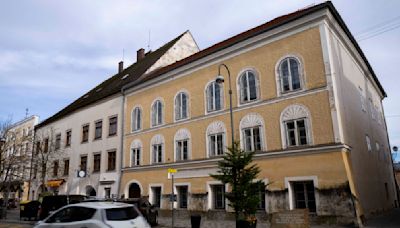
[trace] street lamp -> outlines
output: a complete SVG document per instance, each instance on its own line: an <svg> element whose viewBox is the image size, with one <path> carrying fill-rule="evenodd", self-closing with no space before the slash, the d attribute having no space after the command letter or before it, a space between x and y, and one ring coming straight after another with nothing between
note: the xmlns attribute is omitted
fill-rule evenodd
<svg viewBox="0 0 400 228"><path fill-rule="evenodd" d="M232 101L232 95L231 82L231 78L229 68L223 63L221 63L218 67L218 74L216 77L215 81L217 84L221 84L224 83L224 78L221 74L221 67L224 67L228 73L229 87L229 93L230 105L229 103L230 113L231 131L231 146L233 150L234 148L234 129L233 120Z"/></svg>

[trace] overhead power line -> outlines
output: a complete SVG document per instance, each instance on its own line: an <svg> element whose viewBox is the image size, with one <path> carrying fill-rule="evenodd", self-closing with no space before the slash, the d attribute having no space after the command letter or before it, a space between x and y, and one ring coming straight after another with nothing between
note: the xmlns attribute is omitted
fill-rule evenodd
<svg viewBox="0 0 400 228"><path fill-rule="evenodd" d="M359 41L361 41L369 39L379 35L393 30L400 27L400 16L398 16L394 18L374 25L362 30L357 34L356 34L358 42Z"/></svg>

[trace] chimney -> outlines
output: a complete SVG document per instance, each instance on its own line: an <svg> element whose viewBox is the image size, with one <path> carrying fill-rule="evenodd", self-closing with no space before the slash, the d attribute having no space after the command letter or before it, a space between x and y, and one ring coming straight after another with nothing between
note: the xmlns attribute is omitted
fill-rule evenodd
<svg viewBox="0 0 400 228"><path fill-rule="evenodd" d="M121 73L123 70L123 61L120 61L118 65L118 73Z"/></svg>
<svg viewBox="0 0 400 228"><path fill-rule="evenodd" d="M137 62L144 58L145 56L145 50L142 48L140 48L137 52Z"/></svg>

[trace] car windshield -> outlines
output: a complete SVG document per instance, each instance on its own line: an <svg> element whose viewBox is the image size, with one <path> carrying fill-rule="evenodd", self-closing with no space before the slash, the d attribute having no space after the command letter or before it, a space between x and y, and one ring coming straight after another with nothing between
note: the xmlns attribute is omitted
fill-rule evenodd
<svg viewBox="0 0 400 228"><path fill-rule="evenodd" d="M134 207L124 207L122 208L118 208L106 209L106 216L107 220L111 221L115 221L128 220L134 219L138 216L138 212L136 211Z"/></svg>

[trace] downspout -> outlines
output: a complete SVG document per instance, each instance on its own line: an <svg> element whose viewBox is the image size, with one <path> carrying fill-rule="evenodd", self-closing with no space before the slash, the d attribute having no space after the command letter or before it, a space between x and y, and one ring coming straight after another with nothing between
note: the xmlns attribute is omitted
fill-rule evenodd
<svg viewBox="0 0 400 228"><path fill-rule="evenodd" d="M125 109L124 110L125 104L125 90L124 85L121 89L122 98L121 113L121 126L120 143L120 147L119 166L119 176L117 188L117 197L118 195L120 199L122 194L120 193L122 180L122 169L123 165L124 149L123 138L124 140L124 127L125 117L124 113Z"/></svg>

